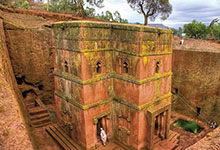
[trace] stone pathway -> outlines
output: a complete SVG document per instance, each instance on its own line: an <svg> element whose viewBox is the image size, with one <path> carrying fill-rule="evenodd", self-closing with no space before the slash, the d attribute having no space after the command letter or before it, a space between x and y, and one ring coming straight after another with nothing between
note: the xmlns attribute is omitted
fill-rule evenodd
<svg viewBox="0 0 220 150"><path fill-rule="evenodd" d="M116 144L112 142L108 142L106 146L104 146L100 144L97 148L96 150L127 150L123 148Z"/></svg>

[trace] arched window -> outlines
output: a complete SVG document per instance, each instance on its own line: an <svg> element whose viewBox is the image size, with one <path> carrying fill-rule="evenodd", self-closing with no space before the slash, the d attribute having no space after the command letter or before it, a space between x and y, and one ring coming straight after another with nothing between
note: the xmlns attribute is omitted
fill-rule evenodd
<svg viewBox="0 0 220 150"><path fill-rule="evenodd" d="M199 116L201 111L201 108L197 106L196 108L197 110L197 116Z"/></svg>
<svg viewBox="0 0 220 150"><path fill-rule="evenodd" d="M156 67L155 72L158 73L159 73L160 67L160 62L158 60L156 63Z"/></svg>
<svg viewBox="0 0 220 150"><path fill-rule="evenodd" d="M65 72L68 72L68 65L67 61L65 61L64 66Z"/></svg>
<svg viewBox="0 0 220 150"><path fill-rule="evenodd" d="M129 63L125 62L123 64L123 71L124 73L128 73L128 64Z"/></svg>
<svg viewBox="0 0 220 150"><path fill-rule="evenodd" d="M101 73L101 63L98 61L96 65L96 71L97 73Z"/></svg>

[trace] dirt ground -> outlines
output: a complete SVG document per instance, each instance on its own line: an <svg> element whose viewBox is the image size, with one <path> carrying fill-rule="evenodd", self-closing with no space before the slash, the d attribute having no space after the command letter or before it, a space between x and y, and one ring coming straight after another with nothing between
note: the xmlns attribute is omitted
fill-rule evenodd
<svg viewBox="0 0 220 150"><path fill-rule="evenodd" d="M194 39L190 39L184 38L184 44L182 45L180 45L180 42L181 38L175 36L173 39L173 47L174 51L176 49L180 49L184 50L185 49L195 51L209 51L216 52L220 53L220 42L215 41L211 40L206 40Z"/></svg>
<svg viewBox="0 0 220 150"><path fill-rule="evenodd" d="M38 145L37 143L37 148L40 150L61 150L62 148L57 145L54 140L53 140L51 136L50 137L46 131L45 132L45 127L41 127L43 128L35 128L33 132L37 141Z"/></svg>

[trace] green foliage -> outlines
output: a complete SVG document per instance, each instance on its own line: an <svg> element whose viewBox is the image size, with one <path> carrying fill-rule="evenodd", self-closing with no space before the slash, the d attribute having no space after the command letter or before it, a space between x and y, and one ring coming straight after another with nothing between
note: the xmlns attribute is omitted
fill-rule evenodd
<svg viewBox="0 0 220 150"><path fill-rule="evenodd" d="M181 128L185 130L186 131L191 132L195 134L198 134L198 132L201 128L202 129L196 122L192 121L188 121L181 119L177 120L176 123L175 121L173 125Z"/></svg>
<svg viewBox="0 0 220 150"><path fill-rule="evenodd" d="M121 16L119 12L117 11L116 10L113 14L109 11L104 12L106 13L102 12L101 14L97 14L96 17L96 18L105 20L118 22L123 23L128 23L128 20L126 19L121 18Z"/></svg>
<svg viewBox="0 0 220 150"><path fill-rule="evenodd" d="M94 8L90 7L87 6L84 10L85 4L83 0L50 0L49 4L45 6L48 11L63 13L70 13L74 15L85 16L91 17L95 17L99 19L107 20L112 21L124 23L128 23L128 20L126 19L122 19L120 13L117 11L116 10L113 14L109 11L103 12L100 14L96 14ZM103 0L86 0L87 3L92 6L102 7L101 3L102 5Z"/></svg>
<svg viewBox="0 0 220 150"><path fill-rule="evenodd" d="M115 11L114 13L115 19L114 17L114 21L122 23L128 23L128 20L126 19L122 19L120 13L117 11Z"/></svg>
<svg viewBox="0 0 220 150"><path fill-rule="evenodd" d="M173 30L173 35L175 36L182 37L183 30L180 26L178 30L174 28L171 28L172 32Z"/></svg>
<svg viewBox="0 0 220 150"><path fill-rule="evenodd" d="M220 40L220 24L216 25L216 23L213 27L215 39L218 40Z"/></svg>
<svg viewBox="0 0 220 150"><path fill-rule="evenodd" d="M49 8L48 6L48 11L63 13L76 13L77 9L77 5L76 4L71 2L72 1L66 0L50 0L50 3L48 4Z"/></svg>
<svg viewBox="0 0 220 150"><path fill-rule="evenodd" d="M206 25L201 22L197 22L196 20L193 20L192 23L186 24L184 26L184 33L185 33L187 37L191 38L200 39L207 39L209 34L210 34L210 28L206 26Z"/></svg>
<svg viewBox="0 0 220 150"><path fill-rule="evenodd" d="M86 7L86 9L84 8L85 6L85 4L87 4L91 6L95 6L101 8L102 6L103 0L70 0L51 0L48 2L50 3L46 5L46 10L54 12L66 13L70 13L74 15L82 16L83 17L87 16L94 17L95 11L95 9L94 8Z"/></svg>
<svg viewBox="0 0 220 150"><path fill-rule="evenodd" d="M109 11L104 12L106 13L102 12L100 13L102 14L98 14L97 13L96 18L110 21L113 21L113 14Z"/></svg>
<svg viewBox="0 0 220 150"><path fill-rule="evenodd" d="M30 9L29 3L28 0L16 0L14 4L15 9L16 8L29 9Z"/></svg>
<svg viewBox="0 0 220 150"><path fill-rule="evenodd" d="M85 12L88 17L95 17L95 9L94 8L86 7Z"/></svg>

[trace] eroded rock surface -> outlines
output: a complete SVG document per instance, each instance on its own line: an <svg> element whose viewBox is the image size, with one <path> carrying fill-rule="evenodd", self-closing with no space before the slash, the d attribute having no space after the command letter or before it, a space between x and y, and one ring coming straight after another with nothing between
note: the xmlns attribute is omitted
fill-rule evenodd
<svg viewBox="0 0 220 150"><path fill-rule="evenodd" d="M7 44L8 49L11 62L16 79L20 90L23 94L24 99L25 95L31 91L37 96L41 98L43 102L48 103L52 103L53 99L54 84L53 73L53 56L51 42L51 34L50 29L44 26L51 22L40 17L22 14L11 13L0 11L0 15L4 21L4 26Z"/></svg>
<svg viewBox="0 0 220 150"><path fill-rule="evenodd" d="M0 18L0 119L0 149L3 150L7 150L22 149L29 150L33 149L32 145L27 133L28 133L25 127L25 124L21 114L21 111L17 102L17 98L16 93L15 93L13 84L15 83L15 78L13 81L14 75L11 66L6 46L4 33L2 20Z"/></svg>
<svg viewBox="0 0 220 150"><path fill-rule="evenodd" d="M220 148L220 127L216 128L213 132L208 133L204 138L190 147L185 150L210 150L208 149L213 150L219 150Z"/></svg>

